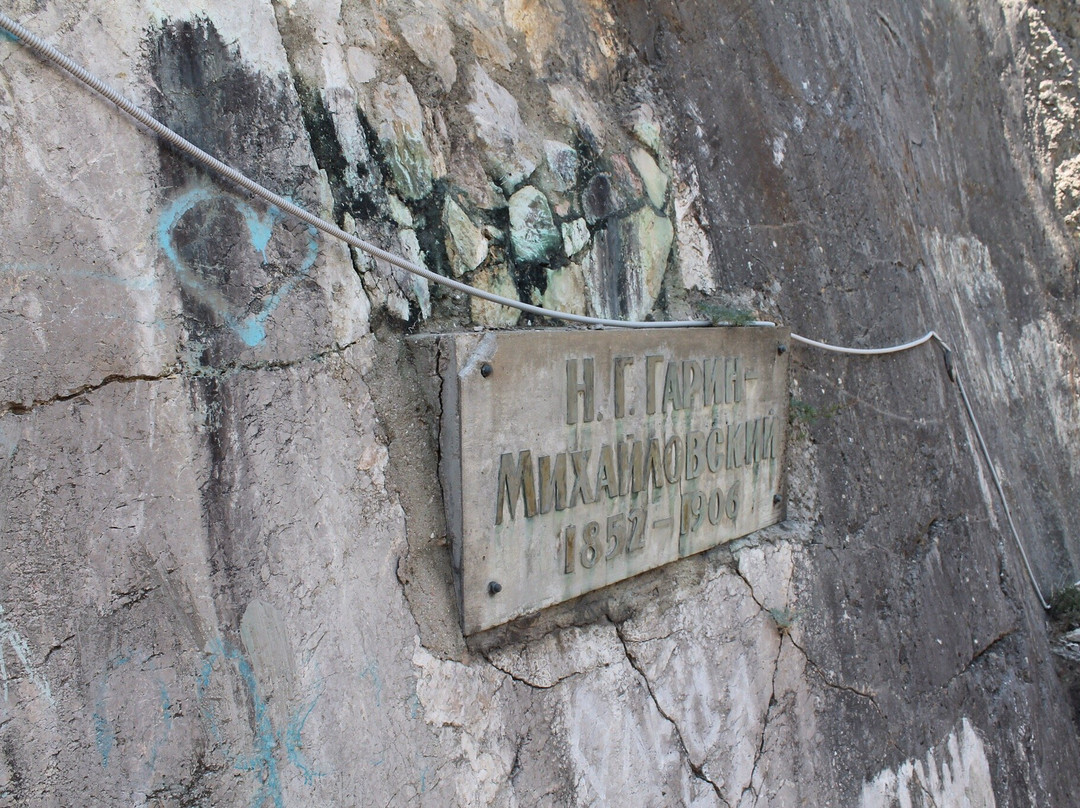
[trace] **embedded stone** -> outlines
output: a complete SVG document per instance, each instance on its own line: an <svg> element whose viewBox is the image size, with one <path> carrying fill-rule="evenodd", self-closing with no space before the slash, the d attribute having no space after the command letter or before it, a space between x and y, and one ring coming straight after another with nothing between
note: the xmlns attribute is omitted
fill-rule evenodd
<svg viewBox="0 0 1080 808"><path fill-rule="evenodd" d="M716 289L716 283L712 275L711 248L708 238L701 225L695 212L700 194L696 178L692 176L689 183L677 182L673 190L674 201L678 265L684 286L689 289L695 288L710 294Z"/></svg>
<svg viewBox="0 0 1080 808"><path fill-rule="evenodd" d="M575 314L586 314L586 289L584 275L580 265L572 263L559 269L547 269L546 274L546 289L542 295L534 293L534 302L538 305L553 310Z"/></svg>
<svg viewBox="0 0 1080 808"><path fill-rule="evenodd" d="M612 185L610 176L604 172L594 176L590 179L582 193L581 200L582 209L588 224L594 224L605 219L613 213L615 209L612 196Z"/></svg>
<svg viewBox="0 0 1080 808"><path fill-rule="evenodd" d="M640 320L650 313L660 292L674 237L674 229L671 221L646 207L626 217L612 222L593 233L592 247L584 256L582 263L587 295L593 312L601 317L624 317L631 320Z"/></svg>
<svg viewBox="0 0 1080 808"><path fill-rule="evenodd" d="M592 225L620 214L631 208L640 197L642 189L636 177L625 161L621 164L612 160L612 171L597 174L590 179L581 194L581 206L587 222Z"/></svg>
<svg viewBox="0 0 1080 808"><path fill-rule="evenodd" d="M652 204L658 209L663 208L666 197L668 178L650 154L644 148L636 148L631 151L630 159L644 183L645 189Z"/></svg>
<svg viewBox="0 0 1080 808"><path fill-rule="evenodd" d="M515 326L521 315L521 310L488 301L471 295L470 300L470 312L472 321L479 325L498 328ZM518 291L505 266L497 266L479 270L471 281L477 288L515 300L520 300Z"/></svg>
<svg viewBox="0 0 1080 808"><path fill-rule="evenodd" d="M539 263L544 261L552 251L560 246L562 240L559 231L555 225L549 204L544 194L532 186L526 186L513 194L509 201L510 235L514 255L517 260L526 263Z"/></svg>
<svg viewBox="0 0 1080 808"><path fill-rule="evenodd" d="M576 182L578 168L580 160L577 151L568 145L557 141L546 140L544 144L545 157L550 179L550 186L552 190L563 192L570 190Z"/></svg>
<svg viewBox="0 0 1080 808"><path fill-rule="evenodd" d="M494 184L488 176L472 143L460 142L454 146L449 168L454 185L464 191L472 205L483 210L492 210L505 209L507 201L500 187Z"/></svg>
<svg viewBox="0 0 1080 808"><path fill-rule="evenodd" d="M561 226L565 254L569 257L576 254L587 245L590 237L590 233L586 221L580 218L570 222L565 222Z"/></svg>
<svg viewBox="0 0 1080 808"><path fill-rule="evenodd" d="M447 21L431 9L401 17L399 24L402 35L421 63L435 71L445 89L449 90L456 81L457 67L452 55L454 40L452 31Z"/></svg>
<svg viewBox="0 0 1080 808"><path fill-rule="evenodd" d="M348 72L351 79L358 84L365 84L371 81L378 75L378 62L376 56L369 51L358 47L351 47L347 49L346 63Z"/></svg>
<svg viewBox="0 0 1080 808"><path fill-rule="evenodd" d="M573 128L599 152L603 151L607 140L606 125L607 115L602 112L596 102L593 94L575 80L564 84L557 84L550 87L549 92L551 99L551 111L557 118Z"/></svg>
<svg viewBox="0 0 1080 808"><path fill-rule="evenodd" d="M662 150L661 132L659 124L656 120L655 113L651 106L644 104L634 109L631 114L631 128L634 135L637 140L656 154L660 154Z"/></svg>
<svg viewBox="0 0 1080 808"><path fill-rule="evenodd" d="M631 319L640 320L651 311L660 292L674 236L674 229L670 220L648 208L643 208L619 223L624 249L623 255L627 285L627 314Z"/></svg>
<svg viewBox="0 0 1080 808"><path fill-rule="evenodd" d="M390 215L394 222L404 228L412 228L414 225L414 220L411 212L397 196L393 194L388 194L387 198Z"/></svg>
<svg viewBox="0 0 1080 808"><path fill-rule="evenodd" d="M622 154L615 154L610 159L613 188L620 207L626 207L634 204L644 195L644 188L638 174L631 168L629 160Z"/></svg>
<svg viewBox="0 0 1080 808"><path fill-rule="evenodd" d="M491 13L486 10L466 6L462 10L468 13L472 48L477 57L484 63L498 65L508 72L517 58L507 42L507 33L501 21L501 10L497 5ZM464 22L459 16L456 22L460 25Z"/></svg>
<svg viewBox="0 0 1080 808"><path fill-rule="evenodd" d="M426 278L407 272L408 281L407 286L420 310L422 316L425 320L430 317L431 307L429 283ZM419 242L415 231L411 229L403 229L399 234L403 256L413 263L426 268Z"/></svg>
<svg viewBox="0 0 1080 808"><path fill-rule="evenodd" d="M529 132L521 118L517 101L511 93L492 79L478 63L474 70L472 86L472 100L466 107L473 117L476 132L482 147L483 157L488 171L507 193L516 187L536 169L540 158L540 150L533 135Z"/></svg>
<svg viewBox="0 0 1080 808"><path fill-rule="evenodd" d="M406 199L420 199L432 191L432 167L431 156L424 137L424 115L415 91L403 74L393 84L379 84L373 95L373 116L376 121L376 132L398 191Z"/></svg>
<svg viewBox="0 0 1080 808"><path fill-rule="evenodd" d="M369 312L372 307L383 308L398 319L408 322L410 316L409 305L405 288L411 285L411 274L384 262L379 262L367 253L355 247L350 247L355 269L359 275L368 303L364 308ZM352 216L346 211L343 215L343 229L349 233L361 235Z"/></svg>
<svg viewBox="0 0 1080 808"><path fill-rule="evenodd" d="M477 268L484 260L488 254L489 242L479 227L474 224L461 206L451 198L447 196L442 218L446 233L445 243L453 274L458 277Z"/></svg>

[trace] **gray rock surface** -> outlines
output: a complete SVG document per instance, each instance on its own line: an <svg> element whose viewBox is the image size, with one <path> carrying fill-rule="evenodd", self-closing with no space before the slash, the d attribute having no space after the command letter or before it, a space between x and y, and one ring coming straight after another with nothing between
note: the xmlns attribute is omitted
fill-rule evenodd
<svg viewBox="0 0 1080 808"><path fill-rule="evenodd" d="M405 348L406 331L535 324L531 318L422 284L313 233L193 167L6 37L0 53L0 805L724 806L1071 805L1080 786L1077 730L1053 664L1042 615L956 393L934 348L869 361L793 347L787 519L782 525L465 641L458 625L426 389L432 369ZM322 215L447 274L464 267L447 250L450 198L490 244L472 282L520 298L611 316L688 317L704 304L754 312L808 336L861 347L906 341L934 327L951 345L1040 584L1047 594L1080 577L1080 397L1077 389L1077 11L1066 0L965 0L948 4L525 0L164 3L16 3L7 10L205 148ZM527 181L550 200L552 225L588 220L574 264L557 229L545 264L517 260L506 199Z"/></svg>

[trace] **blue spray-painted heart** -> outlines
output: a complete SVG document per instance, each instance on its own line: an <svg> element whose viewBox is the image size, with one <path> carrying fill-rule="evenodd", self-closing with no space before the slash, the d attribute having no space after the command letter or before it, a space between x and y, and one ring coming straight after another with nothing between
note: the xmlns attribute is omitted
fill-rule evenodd
<svg viewBox="0 0 1080 808"><path fill-rule="evenodd" d="M203 275L195 271L181 256L174 240L175 231L185 214L200 205L224 201L234 207L246 224L251 247L262 256L263 265L267 264L267 250L277 224L285 215L274 207L261 214L244 201L206 188L195 188L185 193L172 202L159 218L158 231L159 244L171 262L181 284L192 297L215 312L228 327L237 334L246 345L254 348L266 339L265 323L281 302L308 273L318 257L318 245L314 228L308 228L308 246L299 268L285 277L271 293L261 298L259 305L254 312L237 314L234 304Z"/></svg>

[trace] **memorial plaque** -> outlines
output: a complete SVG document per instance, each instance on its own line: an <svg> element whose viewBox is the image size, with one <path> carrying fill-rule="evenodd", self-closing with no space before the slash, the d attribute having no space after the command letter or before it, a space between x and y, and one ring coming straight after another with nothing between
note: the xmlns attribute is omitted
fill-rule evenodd
<svg viewBox="0 0 1080 808"><path fill-rule="evenodd" d="M464 633L472 634L750 533L782 519L781 473L787 423L787 330L767 327L642 330L546 330L453 334L436 337L441 379L441 471Z"/></svg>

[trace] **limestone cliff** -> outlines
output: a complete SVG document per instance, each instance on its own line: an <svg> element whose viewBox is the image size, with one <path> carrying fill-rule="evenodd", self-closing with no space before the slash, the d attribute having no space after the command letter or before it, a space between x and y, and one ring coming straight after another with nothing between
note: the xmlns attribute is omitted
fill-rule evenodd
<svg viewBox="0 0 1080 808"><path fill-rule="evenodd" d="M458 625L431 424L405 335L475 326L529 328L548 324L393 271L238 192L150 138L114 109L4 37L0 58L0 805L725 806L1072 805L1080 780L1078 733L1051 658L1045 622L956 392L935 350L864 360L794 347L785 523L466 641ZM275 191L432 270L520 300L574 312L634 319L754 312L807 336L862 348L906 341L933 327L952 345L1040 586L1048 595L1080 577L1080 384L1077 371L1080 178L1077 13L1066 0L886 0L871 4L682 0L235 0L229 3L11 0L4 11L66 51L179 132Z"/></svg>

